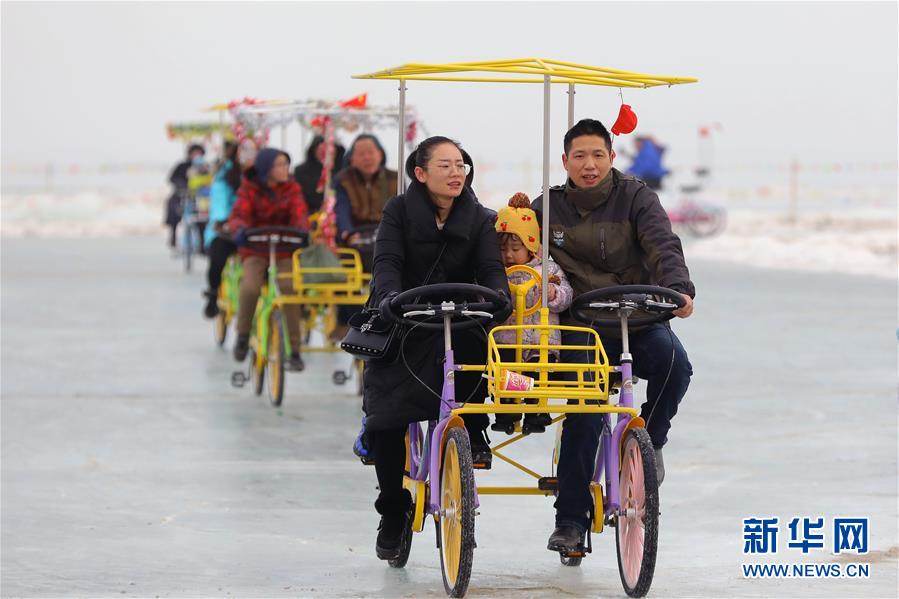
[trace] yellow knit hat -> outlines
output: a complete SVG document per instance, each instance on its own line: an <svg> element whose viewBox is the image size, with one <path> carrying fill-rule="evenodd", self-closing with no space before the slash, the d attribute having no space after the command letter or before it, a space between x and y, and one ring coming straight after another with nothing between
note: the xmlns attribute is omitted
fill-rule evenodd
<svg viewBox="0 0 899 599"><path fill-rule="evenodd" d="M530 201L524 193L518 192L509 199L508 206L499 210L496 222L495 228L498 233L511 233L517 235L525 247L534 254L539 253L540 243L540 230L535 211L530 208Z"/></svg>

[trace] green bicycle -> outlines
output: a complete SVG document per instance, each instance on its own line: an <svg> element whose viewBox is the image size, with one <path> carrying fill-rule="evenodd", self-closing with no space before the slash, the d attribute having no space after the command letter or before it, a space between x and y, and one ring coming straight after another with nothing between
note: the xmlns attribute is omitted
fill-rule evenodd
<svg viewBox="0 0 899 599"><path fill-rule="evenodd" d="M280 226L270 226L246 230L246 246L267 247L269 255L269 264L267 272L267 282L262 288L253 319L251 330L248 372L238 371L232 373L231 382L234 387L242 387L252 378L254 393L260 396L265 385L266 370L269 371L267 390L269 400L273 406L280 406L283 400L285 360L290 348L286 322L283 310L285 299L277 283L280 277L292 277L292 273L278 274L276 259L278 253L290 252L308 246L308 234L300 229Z"/></svg>

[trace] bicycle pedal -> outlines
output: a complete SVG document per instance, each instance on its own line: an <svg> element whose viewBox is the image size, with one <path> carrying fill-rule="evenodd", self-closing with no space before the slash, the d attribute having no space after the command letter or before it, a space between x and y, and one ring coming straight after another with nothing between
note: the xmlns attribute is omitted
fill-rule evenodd
<svg viewBox="0 0 899 599"><path fill-rule="evenodd" d="M236 388L240 388L244 386L248 379L247 375L241 371L237 371L232 373L231 378L231 382L232 386Z"/></svg>
<svg viewBox="0 0 899 599"><path fill-rule="evenodd" d="M360 457L360 461L361 461L363 465L369 466L371 465L375 465L375 459L370 457Z"/></svg>
<svg viewBox="0 0 899 599"><path fill-rule="evenodd" d="M586 551L580 549L573 551L560 551L561 555L567 558L582 558L586 556Z"/></svg>
<svg viewBox="0 0 899 599"><path fill-rule="evenodd" d="M541 477L538 481L538 489L545 491L558 491L558 477Z"/></svg>

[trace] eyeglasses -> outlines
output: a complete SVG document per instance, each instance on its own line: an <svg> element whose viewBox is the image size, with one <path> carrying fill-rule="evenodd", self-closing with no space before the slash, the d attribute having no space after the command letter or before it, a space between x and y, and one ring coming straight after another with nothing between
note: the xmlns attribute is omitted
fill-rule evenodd
<svg viewBox="0 0 899 599"><path fill-rule="evenodd" d="M471 172L472 166L466 163L460 162L454 164L447 162L440 162L428 167L435 169L444 176L448 176L457 171L463 172L466 176Z"/></svg>
<svg viewBox="0 0 899 599"><path fill-rule="evenodd" d="M273 164L273 168L278 167L289 167L289 161L284 160L286 161L275 161Z"/></svg>

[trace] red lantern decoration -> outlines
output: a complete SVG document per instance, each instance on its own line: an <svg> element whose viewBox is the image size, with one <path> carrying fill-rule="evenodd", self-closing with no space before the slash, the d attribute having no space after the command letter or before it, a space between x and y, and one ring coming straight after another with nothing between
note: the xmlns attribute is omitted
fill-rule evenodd
<svg viewBox="0 0 899 599"><path fill-rule="evenodd" d="M611 132L617 136L623 134L628 134L634 131L637 125L637 117L629 105L623 103L620 108L618 117L612 127Z"/></svg>

